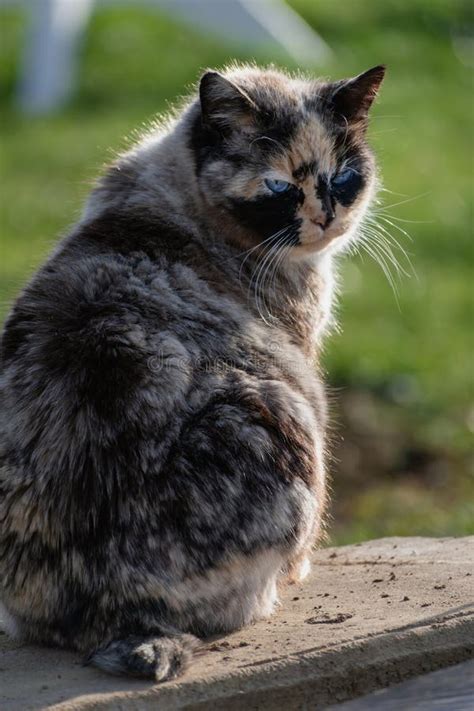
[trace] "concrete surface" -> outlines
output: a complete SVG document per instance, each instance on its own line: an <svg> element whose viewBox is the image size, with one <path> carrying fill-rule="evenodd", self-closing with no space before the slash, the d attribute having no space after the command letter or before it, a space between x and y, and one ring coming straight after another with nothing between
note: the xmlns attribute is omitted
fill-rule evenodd
<svg viewBox="0 0 474 711"><path fill-rule="evenodd" d="M210 643L182 679L159 686L146 682L108 676L89 667L82 667L78 655L62 651L24 646L0 636L0 708L4 711L25 711L29 709L147 709L201 711L285 711L318 709L365 694L420 674L461 662L474 657L474 610L473 599L474 537L459 539L393 538L319 551L314 554L312 574L303 584L288 586L282 593L282 606L273 618Z"/></svg>
<svg viewBox="0 0 474 711"><path fill-rule="evenodd" d="M474 707L474 661L470 660L453 666L423 675L357 699L330 707L327 711L400 711L404 709L411 711L472 711Z"/></svg>

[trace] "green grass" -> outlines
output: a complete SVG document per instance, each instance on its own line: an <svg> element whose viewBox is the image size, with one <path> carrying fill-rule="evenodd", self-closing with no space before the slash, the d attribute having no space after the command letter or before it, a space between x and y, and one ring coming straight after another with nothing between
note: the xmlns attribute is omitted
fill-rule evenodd
<svg viewBox="0 0 474 711"><path fill-rule="evenodd" d="M386 224L409 252L417 275L400 280L398 303L380 269L367 258L344 261L340 319L343 330L329 342L325 360L332 382L339 387L368 391L380 416L392 419L396 431L447 464L448 473L431 479L412 473L365 472L363 461L353 489L347 480L335 480L336 509L335 540L351 540L390 533L460 534L472 530L474 517L465 504L474 491L466 463L474 427L472 353L472 98L472 86L466 38L472 30L471 4L457 0L361 0L353 1L292 0L291 4L315 26L334 50L331 60L314 73L337 78L357 73L382 61L389 66L380 101L374 109L371 136L387 191L382 196L389 213L396 218L413 222L393 222L409 232L413 242ZM1 152L2 169L0 291L1 316L32 271L79 212L90 183L104 162L124 145L124 137L183 93L206 66L219 66L232 59L250 59L246 49L233 51L148 10L108 8L95 13L84 48L79 91L71 105L53 117L30 119L17 114L12 101L15 72L24 30L24 19L19 12L1 10L0 84L3 136ZM265 57L284 64L283 57Z"/></svg>

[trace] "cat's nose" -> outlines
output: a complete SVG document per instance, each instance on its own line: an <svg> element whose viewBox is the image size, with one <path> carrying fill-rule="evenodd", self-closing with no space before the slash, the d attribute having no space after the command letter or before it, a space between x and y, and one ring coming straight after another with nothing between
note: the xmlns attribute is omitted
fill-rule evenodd
<svg viewBox="0 0 474 711"><path fill-rule="evenodd" d="M325 227L335 218L335 213L333 201L330 193L328 187L327 181L320 178L317 194L321 202L321 208L324 214L324 218L323 222Z"/></svg>

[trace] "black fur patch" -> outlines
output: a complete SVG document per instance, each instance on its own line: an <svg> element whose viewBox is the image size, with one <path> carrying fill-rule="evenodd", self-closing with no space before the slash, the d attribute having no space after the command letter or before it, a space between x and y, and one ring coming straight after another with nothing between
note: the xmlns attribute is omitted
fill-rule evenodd
<svg viewBox="0 0 474 711"><path fill-rule="evenodd" d="M222 138L217 132L208 127L203 124L200 108L196 106L193 112L193 117L191 123L191 128L189 134L189 145L194 156L197 176L199 175L204 164L210 159L219 157L219 149L222 143Z"/></svg>
<svg viewBox="0 0 474 711"><path fill-rule="evenodd" d="M354 202L364 185L364 178L358 173L354 173L352 178L346 183L342 185L332 187L332 194L337 201L338 202L345 207L349 206Z"/></svg>
<svg viewBox="0 0 474 711"><path fill-rule="evenodd" d="M318 184L316 188L316 195L321 201L323 210L326 215L326 221L325 226L328 226L335 216L335 202L334 198L331 194L327 178L324 175L319 176Z"/></svg>
<svg viewBox="0 0 474 711"><path fill-rule="evenodd" d="M293 177L297 180L303 180L311 174L315 174L317 167L316 163L314 162L305 163L301 164L297 169L293 171Z"/></svg>
<svg viewBox="0 0 474 711"><path fill-rule="evenodd" d="M266 238L287 226L298 227L299 221L296 217L296 211L304 200L304 193L293 185L288 191L277 195L259 195L254 200L236 199L230 200L230 209L240 223L259 234L262 238Z"/></svg>
<svg viewBox="0 0 474 711"><path fill-rule="evenodd" d="M263 165L276 153L282 153L288 148L298 128L301 119L290 106L282 108L277 114L272 107L262 108L258 115L253 132L247 136L242 136L242 153L228 152L226 141L219 133L203 123L199 104L193 110L189 135L189 146L194 156L197 176L201 173L203 166L210 161L223 158L240 167L258 162Z"/></svg>

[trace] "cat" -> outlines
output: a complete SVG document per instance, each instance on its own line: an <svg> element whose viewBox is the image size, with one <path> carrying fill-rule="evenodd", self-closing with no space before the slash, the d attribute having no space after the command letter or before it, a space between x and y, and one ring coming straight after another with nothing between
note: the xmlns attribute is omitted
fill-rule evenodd
<svg viewBox="0 0 474 711"><path fill-rule="evenodd" d="M26 640L80 650L90 663L110 672L167 680L180 675L205 637L231 631L273 613L281 580L302 580L309 570L309 553L323 531L326 501L325 464L327 406L318 357L325 333L331 328L334 256L350 246L378 185L375 161L366 141L369 109L383 80L385 68L380 65L354 78L334 82L295 77L273 68L235 65L222 72L206 71L197 91L177 115L153 129L109 167L92 192L81 218L18 297L5 324L1 347L0 596L10 632Z"/></svg>

